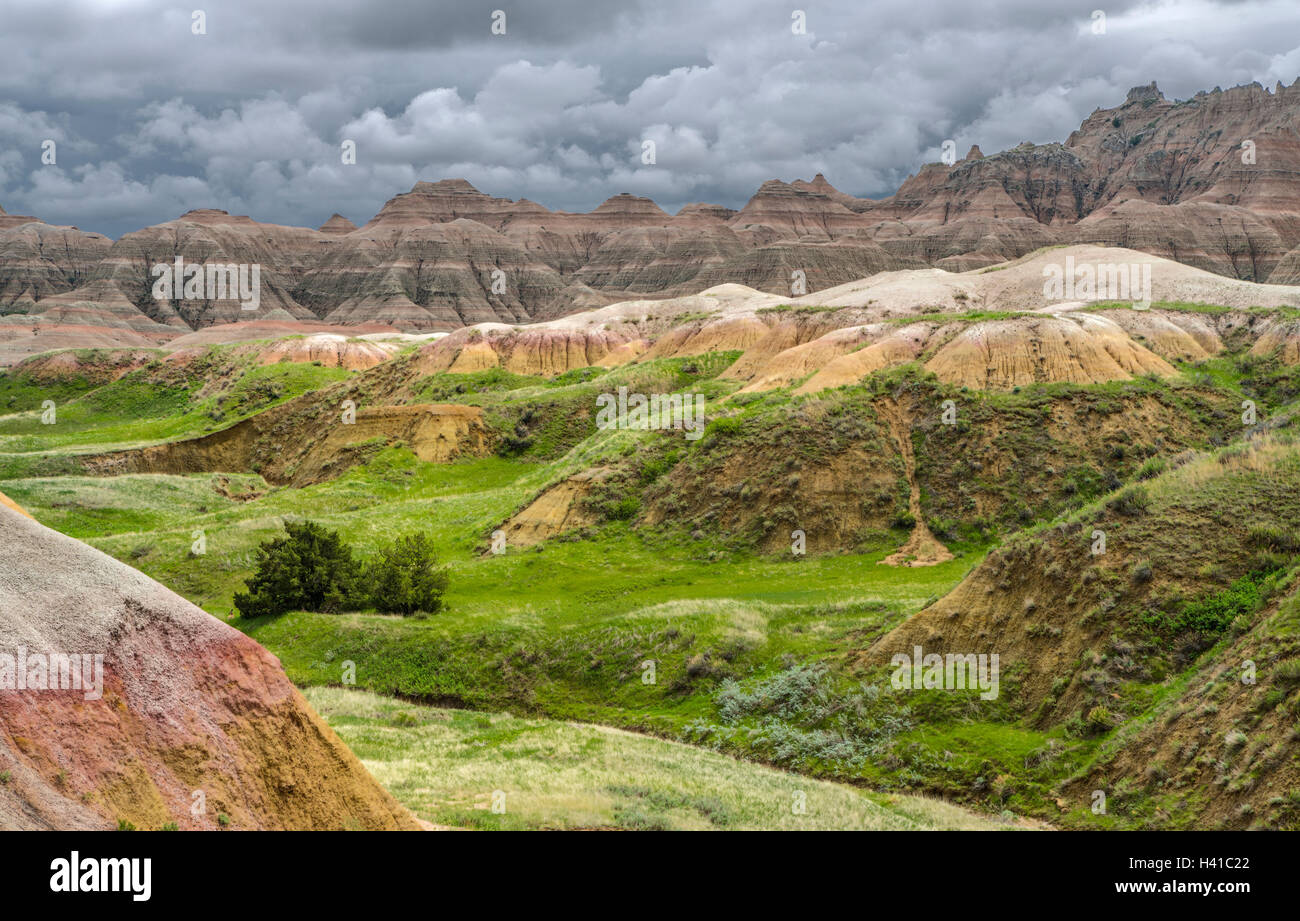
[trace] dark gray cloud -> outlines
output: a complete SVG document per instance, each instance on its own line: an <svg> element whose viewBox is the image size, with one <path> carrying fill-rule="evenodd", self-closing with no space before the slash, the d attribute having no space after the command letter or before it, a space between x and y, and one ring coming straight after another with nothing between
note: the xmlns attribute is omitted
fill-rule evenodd
<svg viewBox="0 0 1300 921"><path fill-rule="evenodd" d="M991 152L1020 142L1064 139L1093 108L1118 104L1129 87L1155 79L1170 97L1252 81L1292 83L1300 73L1300 23L1291 0L1167 0L1160 2L993 0L982 2L756 0L552 0L461 2L332 0L171 4L144 0L6 0L0 37L0 206L115 235L201 207L218 207L274 222L317 225L336 209L359 223L417 180L462 176L489 193L583 211L621 190L650 195L670 210L692 200L740 206L765 178L809 178L819 170L844 191L873 197L887 194L950 139ZM207 35L191 34L192 9L206 12ZM41 142L57 141L57 164L41 164ZM357 164L341 163L342 141L356 141ZM656 142L657 163L640 162L645 139ZM505 11L506 34L492 34L493 10ZM1105 11L1105 34L1093 34L1092 12ZM806 14L806 35L791 31L796 9Z"/></svg>

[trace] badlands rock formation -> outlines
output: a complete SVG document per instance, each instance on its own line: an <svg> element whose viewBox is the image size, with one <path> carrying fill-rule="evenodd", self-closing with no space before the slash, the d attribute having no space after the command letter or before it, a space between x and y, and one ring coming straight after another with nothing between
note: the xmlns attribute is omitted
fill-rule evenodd
<svg viewBox="0 0 1300 921"><path fill-rule="evenodd" d="M416 829L414 818L385 792L287 680L278 661L258 644L137 571L84 544L46 528L0 502L0 658L0 704L0 762L7 779L0 787L0 829L110 829L123 822L145 830L174 823L183 829L215 829L223 813L235 829ZM102 671L84 670L88 679L99 673L102 692L47 687L35 668L55 655L102 656ZM17 687L16 659L20 651L29 658L22 690Z"/></svg>
<svg viewBox="0 0 1300 921"><path fill-rule="evenodd" d="M697 202L670 216L648 199L623 192L588 213L555 212L535 202L491 197L459 179L420 183L391 200L361 228L337 213L318 229L272 225L217 210L199 210L115 240L0 212L0 358L69 345L149 346L199 329L254 320L286 323L383 324L409 332L444 331L486 322L516 324L551 319L629 299L678 297L729 282L787 297L795 280L817 293L866 276L929 265L957 273L1013 260L1050 244L1093 243L1127 247L1236 279L1292 284L1300 279L1300 82L1268 91L1257 83L1171 102L1153 84L1133 89L1121 106L1095 111L1064 143L1026 144L986 157L977 146L954 165L927 164L887 199L864 200L837 190L820 173L811 181L766 181L740 211ZM154 300L149 267L179 255L192 262L260 265L262 304L251 314L232 298Z"/></svg>
<svg viewBox="0 0 1300 921"><path fill-rule="evenodd" d="M557 535L597 523L598 517L583 506L583 502L594 486L606 480L611 470L599 467L581 471L549 487L501 526L510 546L523 547L534 545Z"/></svg>
<svg viewBox="0 0 1300 921"><path fill-rule="evenodd" d="M342 401L363 399L359 392L348 388L310 393L210 434L141 448L82 457L82 465L91 474L223 472L257 470L271 483L303 486L334 477L369 458L378 448L401 441L422 461L443 463L460 457L486 455L490 440L480 407L447 404L359 406L350 422L343 422Z"/></svg>
<svg viewBox="0 0 1300 921"><path fill-rule="evenodd" d="M522 326L484 324L456 331L417 351L412 368L423 373L476 371L499 367L518 374L552 376L579 368L728 350L742 353L722 377L743 382L742 393L796 385L799 393L810 393L857 382L880 369L918 360L942 380L977 389L1004 390L1037 382L1093 383L1148 374L1173 375L1173 361L1203 359L1223 349L1219 325L1239 325L1251 307L1300 306L1300 286L1255 285L1131 250L1094 245L1047 249L991 270L951 273L936 268L888 272L798 298L782 298L736 285L719 286L686 297L628 301L550 321ZM1101 273L1106 265L1149 265L1152 302L1210 303L1239 309L1220 315L1045 298L1045 274L1068 264ZM1297 324L1271 319L1252 327L1262 354L1300 342Z"/></svg>

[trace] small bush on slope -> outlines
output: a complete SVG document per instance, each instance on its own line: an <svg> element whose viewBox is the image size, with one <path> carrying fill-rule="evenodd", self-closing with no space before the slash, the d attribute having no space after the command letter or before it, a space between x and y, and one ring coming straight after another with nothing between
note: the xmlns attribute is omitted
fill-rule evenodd
<svg viewBox="0 0 1300 921"><path fill-rule="evenodd" d="M286 524L286 534L259 545L257 569L246 585L248 591L234 595L235 606L244 617L279 615L291 610L331 612L361 608L368 601L378 612L403 614L436 613L443 608L443 597L449 582L446 570L438 567L431 541L422 533L401 537L380 549L376 556L364 564L358 561L338 533L308 521Z"/></svg>
<svg viewBox="0 0 1300 921"><path fill-rule="evenodd" d="M422 532L412 535L398 538L394 543L381 549L376 557L367 567L366 580L370 585L370 601L377 611L407 615L422 613L437 613L443 607L443 597L449 581L446 569L437 567L435 553L429 540Z"/></svg>
<svg viewBox="0 0 1300 921"><path fill-rule="evenodd" d="M235 606L244 617L282 614L290 610L335 611L347 607L355 600L360 572L351 550L337 534L309 521L299 523L285 522L286 535L262 544L257 549L257 569L246 585L248 591L234 595Z"/></svg>

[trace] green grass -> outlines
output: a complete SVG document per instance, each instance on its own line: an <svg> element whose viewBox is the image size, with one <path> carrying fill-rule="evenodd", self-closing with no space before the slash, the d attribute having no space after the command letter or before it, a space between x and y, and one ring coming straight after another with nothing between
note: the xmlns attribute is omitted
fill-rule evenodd
<svg viewBox="0 0 1300 921"><path fill-rule="evenodd" d="M205 474L188 476L131 475L108 478L76 477L57 477L10 481L4 484L5 492L25 507L40 508L43 523L73 537L88 539L106 535L145 534L205 520L207 515L238 507L238 501L228 496L251 495L268 487L260 477L249 475Z"/></svg>
<svg viewBox="0 0 1300 921"><path fill-rule="evenodd" d="M53 382L34 379L19 372L0 370L0 413L8 414L40 409L45 400L53 400L58 406L94 390L96 385L84 378L64 379Z"/></svg>
<svg viewBox="0 0 1300 921"><path fill-rule="evenodd" d="M911 611L950 589L983 555L977 550L939 566L918 569L877 566L885 552L799 557L717 552L711 544L668 534L634 534L625 522L606 526L584 541L558 541L498 556L485 552L484 536L553 476L553 467L493 457L442 465L418 464L406 449L394 448L334 481L303 489L269 488L258 476L154 475L31 478L7 481L3 489L42 520L117 556L224 618L232 611L231 598L251 572L256 544L279 533L284 516L308 516L342 532L364 556L399 532L429 531L452 575L447 612L424 620L361 613L334 615L298 612L271 619L230 621L279 655L291 679L303 686L339 684L344 661L355 663L356 684L379 692L478 709L599 722L684 739L691 723L714 716L721 683L781 671L789 661L827 661L844 682L853 684L844 652L864 646ZM810 774L844 775L839 764L805 764ZM194 531L204 531L207 554L191 554ZM763 750L732 745L736 753L771 761ZM656 683L642 682L646 661L655 662ZM222 494L261 495L243 501Z"/></svg>
<svg viewBox="0 0 1300 921"><path fill-rule="evenodd" d="M0 454L10 454L116 448L193 436L221 428L264 409L352 375L348 370L304 364L284 363L233 369L230 383L207 394L195 378L160 378L153 368L145 368L61 404L55 395L56 417L54 424L43 424L40 409L0 417Z"/></svg>
<svg viewBox="0 0 1300 921"><path fill-rule="evenodd" d="M835 313L849 308L845 306L799 305L782 304L768 307L762 307L755 310L755 314L777 314L814 315L825 313Z"/></svg>
<svg viewBox="0 0 1300 921"><path fill-rule="evenodd" d="M873 794L848 786L785 773L693 747L597 726L419 706L360 691L314 688L307 692L309 702L323 715L380 782L419 817L436 825L480 829L553 829L604 828L634 830L903 830L1016 828L1015 824L982 817L938 800L912 796Z"/></svg>
<svg viewBox="0 0 1300 921"><path fill-rule="evenodd" d="M1204 314L1214 316L1224 315L1236 312L1248 312L1255 316L1267 316L1283 319L1294 319L1300 316L1300 308L1288 306L1278 306L1270 307L1254 306L1242 308L1209 303L1159 300L1151 302L1151 309ZM1134 309L1133 301L1101 301L1088 305L1088 310L1093 311L1122 309L1129 310Z"/></svg>

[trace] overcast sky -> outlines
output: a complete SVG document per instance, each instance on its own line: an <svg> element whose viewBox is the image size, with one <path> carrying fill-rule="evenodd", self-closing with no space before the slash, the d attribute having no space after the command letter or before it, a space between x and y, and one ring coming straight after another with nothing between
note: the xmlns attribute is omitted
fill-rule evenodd
<svg viewBox="0 0 1300 921"><path fill-rule="evenodd" d="M1063 140L1093 108L1119 104L1130 87L1154 80L1171 99L1251 81L1292 84L1300 74L1300 18L1295 0L1173 0L1162 2L1027 0L841 0L501 0L454 2L435 0L189 0L189 4L133 0L2 0L0 27L0 207L116 236L204 206L274 222L318 226L336 210L360 224L419 179L466 178L484 192L583 211L622 191L651 196L669 211L695 200L740 207L763 180L809 178L819 171L844 192L873 197L887 195L953 137L960 156L974 142L987 154L1025 141ZM56 164L42 164L42 141L55 140ZM356 165L341 163L343 141L356 142ZM192 34L195 6L206 13L206 34ZM1093 9L1105 11L1105 34L1093 34ZM655 141L655 164L641 162L645 139ZM493 10L505 12L505 34L493 34ZM805 13L806 32L796 35L795 10Z"/></svg>

